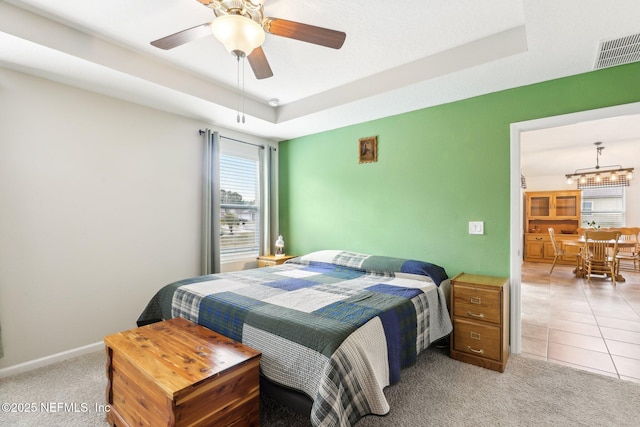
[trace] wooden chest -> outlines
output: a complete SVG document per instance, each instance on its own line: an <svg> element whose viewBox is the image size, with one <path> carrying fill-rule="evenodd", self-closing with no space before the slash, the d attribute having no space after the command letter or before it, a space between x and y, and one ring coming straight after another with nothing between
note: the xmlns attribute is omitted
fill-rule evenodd
<svg viewBox="0 0 640 427"><path fill-rule="evenodd" d="M181 318L169 320L114 334L104 338L107 354L107 374L108 380L106 396L109 407L107 418L111 426L259 426L259 352L203 327Z"/></svg>
<svg viewBox="0 0 640 427"><path fill-rule="evenodd" d="M451 312L452 322L454 327L451 340L450 356L455 359L504 373L509 353L509 279L503 278L462 273L451 280Z"/></svg>

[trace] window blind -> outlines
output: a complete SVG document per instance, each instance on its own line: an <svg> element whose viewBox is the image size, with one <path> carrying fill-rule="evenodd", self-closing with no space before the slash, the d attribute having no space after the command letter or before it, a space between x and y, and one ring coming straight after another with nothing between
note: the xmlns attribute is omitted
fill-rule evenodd
<svg viewBox="0 0 640 427"><path fill-rule="evenodd" d="M594 222L601 227L623 227L625 224L625 197L624 187L604 187L600 188L595 188L583 189L582 196L582 210L581 217L583 225L587 222Z"/></svg>
<svg viewBox="0 0 640 427"><path fill-rule="evenodd" d="M255 258L259 255L261 214L259 170L259 148L254 146L242 145L228 141L221 143L220 164L220 263L230 262L243 259Z"/></svg>

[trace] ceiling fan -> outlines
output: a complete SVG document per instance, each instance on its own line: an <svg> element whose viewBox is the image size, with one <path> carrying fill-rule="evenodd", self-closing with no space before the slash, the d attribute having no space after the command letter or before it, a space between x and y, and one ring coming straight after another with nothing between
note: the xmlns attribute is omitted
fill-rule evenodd
<svg viewBox="0 0 640 427"><path fill-rule="evenodd" d="M257 79L262 79L272 77L273 73L261 46L265 38L265 32L274 35L298 40L335 49L341 49L347 35L342 32L278 18L264 17L263 4L266 0L196 0L213 10L215 16L214 21L187 29L151 42L153 46L167 50L212 34L223 43L228 51L239 58L246 56Z"/></svg>

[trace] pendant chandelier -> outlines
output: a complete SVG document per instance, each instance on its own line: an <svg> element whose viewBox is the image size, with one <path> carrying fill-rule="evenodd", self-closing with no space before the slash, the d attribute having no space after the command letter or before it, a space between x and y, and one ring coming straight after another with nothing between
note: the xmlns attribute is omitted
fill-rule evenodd
<svg viewBox="0 0 640 427"><path fill-rule="evenodd" d="M573 173L565 175L567 184L571 185L576 179L578 189L601 187L614 187L629 186L633 175L634 168L624 168L620 165L602 166L599 165L599 158L605 148L601 142L595 142L596 150L596 166L591 168L576 169Z"/></svg>

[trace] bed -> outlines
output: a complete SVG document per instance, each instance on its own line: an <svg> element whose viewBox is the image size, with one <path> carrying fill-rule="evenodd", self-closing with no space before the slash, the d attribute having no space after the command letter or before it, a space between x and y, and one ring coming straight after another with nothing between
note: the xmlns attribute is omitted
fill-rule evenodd
<svg viewBox="0 0 640 427"><path fill-rule="evenodd" d="M445 270L437 265L421 261L334 250L325 250L294 258L279 266L202 276L182 280L163 287L151 299L138 320L139 326L179 316L195 322L262 352L261 373L272 388L306 397L311 406L309 415L312 426L350 426L367 414L385 415L390 409L383 392L386 386L397 383L402 369L414 364L418 354L434 342L448 335L452 329L447 306L449 280Z"/></svg>

